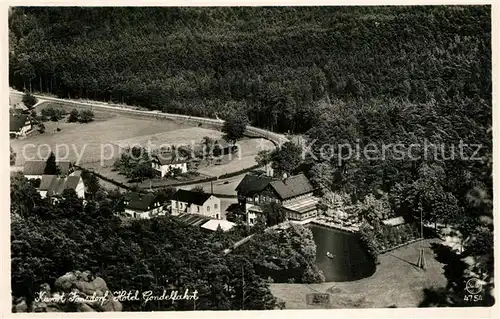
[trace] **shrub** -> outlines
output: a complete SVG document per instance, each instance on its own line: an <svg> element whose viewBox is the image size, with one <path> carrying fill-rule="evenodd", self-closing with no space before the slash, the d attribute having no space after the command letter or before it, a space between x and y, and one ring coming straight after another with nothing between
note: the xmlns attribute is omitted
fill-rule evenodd
<svg viewBox="0 0 500 319"><path fill-rule="evenodd" d="M359 230L360 237L359 238L361 243L366 249L368 253L373 259L376 262L378 262L378 256L380 248L380 243L377 239L375 229L373 229L367 224L363 224Z"/></svg>
<svg viewBox="0 0 500 319"><path fill-rule="evenodd" d="M73 122L78 122L79 120L79 113L77 109L73 109L70 113L69 117L68 118L68 122L72 123Z"/></svg>
<svg viewBox="0 0 500 319"><path fill-rule="evenodd" d="M56 122L63 118L65 113L62 109L55 109L52 107L46 107L48 108L44 108L41 112L43 121L44 120L48 120Z"/></svg>
<svg viewBox="0 0 500 319"><path fill-rule="evenodd" d="M79 120L81 123L85 123L92 122L94 119L94 113L90 110L84 110L79 113Z"/></svg>
<svg viewBox="0 0 500 319"><path fill-rule="evenodd" d="M38 99L33 95L29 92L27 92L27 93L23 95L22 101L26 107L31 108L38 102Z"/></svg>

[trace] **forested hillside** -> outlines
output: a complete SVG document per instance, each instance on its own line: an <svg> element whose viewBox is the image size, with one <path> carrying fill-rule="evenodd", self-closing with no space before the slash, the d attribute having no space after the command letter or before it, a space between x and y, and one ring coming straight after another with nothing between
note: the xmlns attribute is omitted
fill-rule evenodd
<svg viewBox="0 0 500 319"><path fill-rule="evenodd" d="M308 143L312 143L310 156L304 161L291 148L271 158L281 158L287 165L291 173L304 172L316 187L326 192L346 193L356 205L369 197L390 206L391 213L419 223L421 214L427 224L449 226L460 232L464 249L460 257L473 257L477 262L476 268L486 282L493 284L492 119L491 47L491 12L489 6L401 6L397 7L279 7L199 8L13 8L9 17L10 83L15 88L54 94L66 98L86 98L124 103L170 112L201 116L227 118L228 114L246 115L252 125L280 132L304 133ZM338 161L347 155L343 144L363 150L370 145L380 148L389 144L403 146L403 158L393 147L376 161L363 156ZM447 292L463 293L463 287L449 285ZM325 145L329 145L330 159L320 156ZM426 143L439 147L425 154ZM422 146L412 149L412 158L408 157L410 145ZM28 224L12 229L34 228ZM267 308L269 304L258 304L255 308ZM365 210L374 213L375 206Z"/></svg>
<svg viewBox="0 0 500 319"><path fill-rule="evenodd" d="M162 296L163 290L178 291L182 296L186 289L198 291L199 298L196 302L183 300L140 303L144 300L123 302L124 311L181 310L258 310L273 309L277 302L268 289L267 276L254 272L254 258L260 254L251 250L225 255L222 250L241 238L239 231L228 233L217 231L210 234L197 227L184 224L174 218L162 217L149 220L135 220L124 226L115 214L120 211L121 195L115 192L107 193L100 188L97 197L84 204L74 191L66 191L58 203L53 204L49 198L42 199L33 185L20 174L12 178L11 192L12 204L11 210L12 294L14 298L25 297L28 305L34 300L43 282L53 286L55 280L69 271L81 268L103 277L112 291L154 291L153 295ZM267 263L268 267L277 264L294 264L296 273L300 277L304 271L304 282L315 282L309 263L302 256L314 255L314 250L281 241L279 247L290 246L282 256ZM255 235L271 247L278 244L266 235ZM312 236L300 226L295 230L295 235ZM261 256L256 260L263 262L268 256Z"/></svg>
<svg viewBox="0 0 500 319"><path fill-rule="evenodd" d="M281 131L306 132L323 109L319 101L335 99L350 100L389 99L394 98L417 103L440 99L477 96L489 100L491 91L490 14L489 7L464 6L430 7L363 7L171 8L14 8L9 18L10 66L10 82L14 87L53 93L63 97L85 97L140 105L172 112L213 117L216 113L221 117L233 111L246 113L254 125Z"/></svg>

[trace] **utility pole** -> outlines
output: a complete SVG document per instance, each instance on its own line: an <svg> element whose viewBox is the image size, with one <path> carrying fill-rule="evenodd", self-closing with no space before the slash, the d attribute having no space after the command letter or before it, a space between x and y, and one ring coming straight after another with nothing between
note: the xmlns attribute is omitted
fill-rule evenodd
<svg viewBox="0 0 500 319"><path fill-rule="evenodd" d="M426 270L426 264L424 251L423 242L424 237L423 234L423 210L421 206L420 209L420 223L421 233L420 248L419 257L417 262L417 266L422 269L425 270Z"/></svg>

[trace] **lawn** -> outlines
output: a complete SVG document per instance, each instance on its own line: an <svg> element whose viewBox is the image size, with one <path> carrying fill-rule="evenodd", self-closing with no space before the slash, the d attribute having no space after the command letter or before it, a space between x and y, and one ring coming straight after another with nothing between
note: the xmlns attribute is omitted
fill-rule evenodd
<svg viewBox="0 0 500 319"><path fill-rule="evenodd" d="M64 119L57 122L45 122L46 130L43 134L36 132L24 139L11 139L11 145L17 154L16 165L23 165L25 160L29 158L38 159L45 158L52 149L60 160L76 161L81 153L79 164L84 164L100 162L103 153L106 159L113 155L117 156L120 150L117 146L110 143L110 141L120 139L166 132L187 128L189 126L169 120L160 120L118 115L109 112L95 111L95 121L86 124L74 123L69 123ZM36 110L39 114L42 107L47 107L47 103ZM25 149L24 153L22 148L30 144L34 145ZM115 160L107 160L105 164L113 163ZM61 131L55 131L59 127Z"/></svg>
<svg viewBox="0 0 500 319"><path fill-rule="evenodd" d="M241 153L232 154L232 158L229 160L226 159L221 165L213 165L199 168L198 171L203 174L213 176L219 176L224 174L231 173L256 165L255 157L260 150L270 150L274 149L274 144L266 139L260 138L244 139L237 142L237 143L241 149Z"/></svg>
<svg viewBox="0 0 500 319"><path fill-rule="evenodd" d="M133 137L128 137L109 141L112 143L123 148L139 145L144 147L149 144L151 148L156 149L162 146L169 146L176 145L174 146L187 145L195 145L203 141L203 137L207 136L213 139L220 139L222 136L222 132L215 130L198 127L189 127L180 129L146 135L137 135Z"/></svg>
<svg viewBox="0 0 500 319"><path fill-rule="evenodd" d="M427 270L423 271L415 266L418 259L420 242L414 243L385 254L379 256L380 262L374 275L357 281L347 282L333 282L318 284L270 284L271 291L278 299L286 302L286 309L341 308L380 308L394 306L399 307L417 307L423 299L423 289L433 287L437 288L446 286L446 279L443 272L443 265L435 259L434 253L430 248L430 244L440 240L426 240L422 242L425 248ZM306 301L306 295L315 292L331 294L331 306L316 306L308 305Z"/></svg>

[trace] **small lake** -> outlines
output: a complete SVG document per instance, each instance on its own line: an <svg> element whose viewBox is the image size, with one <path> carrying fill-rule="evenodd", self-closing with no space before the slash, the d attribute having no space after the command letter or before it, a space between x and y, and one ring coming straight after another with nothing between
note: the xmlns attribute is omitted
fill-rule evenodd
<svg viewBox="0 0 500 319"><path fill-rule="evenodd" d="M317 247L316 252L316 265L323 271L326 281L336 281L336 282L357 280L371 276L375 271L376 267L374 262L360 242L358 235L340 231L322 226L312 224L307 226L312 232ZM327 257L327 251L332 254L333 258Z"/></svg>

